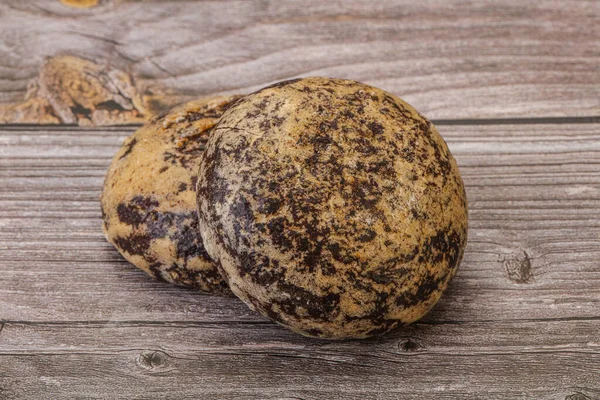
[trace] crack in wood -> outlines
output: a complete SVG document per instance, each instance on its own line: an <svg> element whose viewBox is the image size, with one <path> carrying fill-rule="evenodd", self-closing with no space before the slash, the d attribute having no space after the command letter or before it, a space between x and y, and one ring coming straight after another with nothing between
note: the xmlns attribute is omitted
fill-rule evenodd
<svg viewBox="0 0 600 400"><path fill-rule="evenodd" d="M59 321L37 321L15 320L4 320L2 325L51 326L100 326L111 325L116 327L139 326L139 327L150 326L174 328L181 328L211 326L217 326L221 325L226 326L238 325L243 326L276 326L276 324L268 320L250 321L228 321L224 320L214 321L179 321L175 320L159 321L130 320L114 321L107 320ZM485 320L473 320L469 321L461 320L445 320L431 321L421 320L409 325L415 327L421 325L454 325L514 323L516 322L525 323L571 322L600 321L600 316L590 316L588 317L569 317L547 318L528 318L530 319L517 318L502 320L495 319Z"/></svg>
<svg viewBox="0 0 600 400"><path fill-rule="evenodd" d="M576 392L574 393L566 396L565 399L566 400L594 400L594 399L581 392Z"/></svg>

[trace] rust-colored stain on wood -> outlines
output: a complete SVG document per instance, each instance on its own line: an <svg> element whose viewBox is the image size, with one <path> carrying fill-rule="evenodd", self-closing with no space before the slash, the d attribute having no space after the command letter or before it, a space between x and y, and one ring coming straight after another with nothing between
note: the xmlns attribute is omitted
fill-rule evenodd
<svg viewBox="0 0 600 400"><path fill-rule="evenodd" d="M99 0L60 0L60 3L67 6L77 8L91 8L96 6L99 4Z"/></svg>
<svg viewBox="0 0 600 400"><path fill-rule="evenodd" d="M28 91L23 102L0 106L0 123L76 124L81 126L96 125L115 125L143 123L159 110L153 110L147 105L160 103L156 98L137 87L131 75L124 71L106 65L69 55L61 55L47 59L41 66L38 78L30 82Z"/></svg>

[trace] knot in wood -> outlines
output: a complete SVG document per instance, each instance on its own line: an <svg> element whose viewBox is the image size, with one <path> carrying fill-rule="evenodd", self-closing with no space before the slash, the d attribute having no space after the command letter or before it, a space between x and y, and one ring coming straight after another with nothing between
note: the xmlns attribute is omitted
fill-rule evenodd
<svg viewBox="0 0 600 400"><path fill-rule="evenodd" d="M533 279L533 274L531 258L527 252L522 249L519 253L515 254L504 260L503 264L509 278L513 283L522 284L530 283Z"/></svg>
<svg viewBox="0 0 600 400"><path fill-rule="evenodd" d="M146 370L151 371L162 370L166 368L168 364L168 360L169 356L165 352L159 351L144 351L140 354L136 360L136 364L140 367Z"/></svg>
<svg viewBox="0 0 600 400"><path fill-rule="evenodd" d="M419 343L409 338L407 339L403 340L399 343L398 347L403 351L408 352L424 351L424 347Z"/></svg>

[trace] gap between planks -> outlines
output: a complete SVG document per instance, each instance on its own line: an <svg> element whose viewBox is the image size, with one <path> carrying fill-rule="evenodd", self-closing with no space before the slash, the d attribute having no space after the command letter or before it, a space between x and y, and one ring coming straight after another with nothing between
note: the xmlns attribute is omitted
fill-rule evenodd
<svg viewBox="0 0 600 400"><path fill-rule="evenodd" d="M181 328L193 328L207 326L230 325L230 326L245 325L253 326L258 325L263 325L276 326L276 323L266 320L240 320L204 321L191 321L169 320L158 321L146 320L76 320L54 321L46 321L40 320L36 321L18 320L2 320L0 323L0 334L6 325L45 326L64 326L68 327L83 326L102 326L109 325L115 327L128 327L133 326L138 327L151 326ZM570 322L577 322L600 321L600 315L594 316L543 318L512 318L500 320L495 319L469 320L420 320L409 325L412 327L417 327L421 325L429 326L452 325L471 325L473 324L482 325L492 324L527 323Z"/></svg>
<svg viewBox="0 0 600 400"><path fill-rule="evenodd" d="M477 125L525 125L548 124L595 124L600 123L600 116L581 116L577 117L540 117L518 118L493 118L471 119L432 119L431 121L434 125L445 126L449 126L464 125L468 126ZM66 130L73 131L119 131L123 130L136 129L144 124L131 124L115 125L93 126L81 126L74 124L6 124L0 124L0 131L5 130L25 130L30 129L54 131L62 131Z"/></svg>

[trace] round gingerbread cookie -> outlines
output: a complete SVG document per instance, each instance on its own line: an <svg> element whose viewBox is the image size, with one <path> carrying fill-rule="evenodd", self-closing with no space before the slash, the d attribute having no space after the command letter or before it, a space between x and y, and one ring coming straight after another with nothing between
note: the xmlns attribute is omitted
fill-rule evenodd
<svg viewBox="0 0 600 400"><path fill-rule="evenodd" d="M361 338L378 335L421 318L438 300L457 270L467 239L467 200L457 165L446 144L434 126L407 103L384 91L355 81L325 78L308 78L281 82L244 97L225 113L214 130L201 157L197 190L200 228L207 251L220 267L233 292L256 311L303 335L327 338Z"/></svg>
<svg viewBox="0 0 600 400"><path fill-rule="evenodd" d="M128 138L114 158L106 176L101 201L105 236L127 260L157 279L198 289L205 292L228 292L229 289L206 252L198 231L195 194L199 157L214 126L225 110L238 100L239 96L208 98L190 102L176 108L141 128Z"/></svg>

